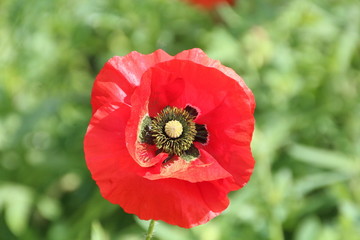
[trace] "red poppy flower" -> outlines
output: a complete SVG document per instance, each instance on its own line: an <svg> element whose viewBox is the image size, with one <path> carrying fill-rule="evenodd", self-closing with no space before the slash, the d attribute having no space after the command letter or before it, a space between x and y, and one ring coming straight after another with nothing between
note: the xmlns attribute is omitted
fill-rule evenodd
<svg viewBox="0 0 360 240"><path fill-rule="evenodd" d="M254 164L250 146L254 124L253 114L255 106L253 94L240 77L232 70L209 58L199 49L191 49L172 56L159 49L148 56L133 52L123 57L113 57L105 65L97 77L93 87L91 103L93 107L93 114L84 141L86 163L104 198L115 204L120 205L126 212L134 214L145 220L153 219L188 228L205 223L222 212L229 204L227 194L244 186L249 180Z"/></svg>
<svg viewBox="0 0 360 240"><path fill-rule="evenodd" d="M232 5L235 3L235 0L186 0L188 1L200 6L201 6L207 9L211 9L218 5L222 3L226 3Z"/></svg>

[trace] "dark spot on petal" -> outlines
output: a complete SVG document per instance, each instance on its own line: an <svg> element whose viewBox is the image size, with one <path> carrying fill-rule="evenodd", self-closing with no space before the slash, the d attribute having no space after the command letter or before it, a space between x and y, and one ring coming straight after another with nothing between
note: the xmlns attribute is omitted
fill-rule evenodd
<svg viewBox="0 0 360 240"><path fill-rule="evenodd" d="M157 149L155 152L156 155L160 154L162 151L162 149Z"/></svg>
<svg viewBox="0 0 360 240"><path fill-rule="evenodd" d="M187 150L185 151L184 152L180 157L186 161L188 162L192 161L196 159L200 156L200 153L198 149L193 145Z"/></svg>
<svg viewBox="0 0 360 240"><path fill-rule="evenodd" d="M205 143L207 142L208 136L208 130L207 132L206 128L204 124L196 124L196 130L197 132L195 136L195 140L193 140L204 144Z"/></svg>
<svg viewBox="0 0 360 240"><path fill-rule="evenodd" d="M198 115L198 111L194 108L189 105L187 105L184 110L188 112L190 115L194 117L194 120Z"/></svg>
<svg viewBox="0 0 360 240"><path fill-rule="evenodd" d="M175 155L173 154L169 154L167 158L162 162L164 164L171 160Z"/></svg>
<svg viewBox="0 0 360 240"><path fill-rule="evenodd" d="M152 135L151 130L151 126L152 118L148 116L145 116L141 124L140 133L139 138L141 143L146 143L152 145L154 145L154 138Z"/></svg>

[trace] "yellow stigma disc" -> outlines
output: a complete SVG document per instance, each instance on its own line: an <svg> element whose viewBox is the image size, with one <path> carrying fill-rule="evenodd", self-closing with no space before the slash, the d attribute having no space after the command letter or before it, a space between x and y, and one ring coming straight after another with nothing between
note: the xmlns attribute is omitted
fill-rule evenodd
<svg viewBox="0 0 360 240"><path fill-rule="evenodd" d="M165 133L171 138L176 138L180 137L183 131L183 129L182 125L179 121L175 120L170 120L172 121L167 122L165 126Z"/></svg>

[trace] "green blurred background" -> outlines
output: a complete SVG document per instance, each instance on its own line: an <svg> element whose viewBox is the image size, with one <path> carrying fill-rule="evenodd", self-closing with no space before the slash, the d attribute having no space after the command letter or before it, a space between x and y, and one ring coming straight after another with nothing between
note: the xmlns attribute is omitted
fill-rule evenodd
<svg viewBox="0 0 360 240"><path fill-rule="evenodd" d="M219 60L242 76L255 94L257 104L253 151L257 163L252 179L246 187L230 195L231 205L223 214L206 224L189 230L159 222L156 227L156 239L169 240L268 240L360 240L360 2L356 0L239 0L234 8L223 5L211 13L175 0L0 0L0 240L22 239L27 240L39 239L62 240L82 239L103 240L142 240L148 223L126 213L119 207L111 204L102 198L85 165L82 144L91 112L89 101L94 78L107 60L114 55L124 55L134 50L146 54L160 48L173 55L185 49L200 47L211 57Z"/></svg>

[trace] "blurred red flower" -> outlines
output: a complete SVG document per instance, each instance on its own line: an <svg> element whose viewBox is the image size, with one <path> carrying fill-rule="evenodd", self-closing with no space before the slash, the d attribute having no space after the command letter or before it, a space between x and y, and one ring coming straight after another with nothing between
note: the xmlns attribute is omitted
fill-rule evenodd
<svg viewBox="0 0 360 240"><path fill-rule="evenodd" d="M185 0L192 3L203 7L207 9L209 9L213 8L218 5L222 3L226 3L232 5L235 3L235 0Z"/></svg>
<svg viewBox="0 0 360 240"><path fill-rule="evenodd" d="M134 214L145 220L153 219L188 228L205 223L222 212L229 204L227 194L242 187L248 182L254 166L254 160L251 153L250 144L254 127L254 116L255 101L251 91L234 71L209 58L199 49L192 49L180 53L172 57L160 49L146 56L134 51L123 57L113 57L105 65L96 78L93 88L91 101L93 109L93 114L85 136L84 145L86 163L104 198L115 204L120 205L126 212Z"/></svg>

